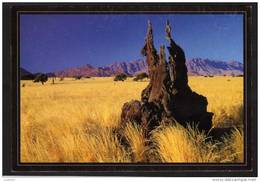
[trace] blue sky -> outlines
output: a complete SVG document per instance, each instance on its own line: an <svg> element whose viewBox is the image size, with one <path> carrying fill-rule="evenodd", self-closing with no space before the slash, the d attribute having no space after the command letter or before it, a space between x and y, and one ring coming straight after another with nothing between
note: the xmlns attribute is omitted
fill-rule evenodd
<svg viewBox="0 0 260 182"><path fill-rule="evenodd" d="M140 51L143 46L146 33L148 19L150 19L153 25L155 46L159 50L159 45L163 44L167 45L165 38L165 24L167 19L169 19L172 27L172 38L184 49L187 59L197 57L226 61L235 60L243 62L243 14L152 14L112 14L108 15L88 14L23 14L20 18L20 63L22 67L32 72L49 72L71 67L75 67L87 64L95 66L103 66L114 62L129 61L142 58Z"/></svg>

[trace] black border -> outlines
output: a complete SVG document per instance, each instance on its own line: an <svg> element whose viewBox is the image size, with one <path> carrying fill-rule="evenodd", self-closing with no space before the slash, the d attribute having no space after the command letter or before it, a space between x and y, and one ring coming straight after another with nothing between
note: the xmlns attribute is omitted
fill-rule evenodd
<svg viewBox="0 0 260 182"><path fill-rule="evenodd" d="M180 176L190 177L205 176L225 177L229 176L238 177L250 177L257 176L257 3L3 3L3 175L61 175L80 176L84 175L99 176ZM142 14L145 13L185 13L189 12L196 13L227 13L232 11L232 13L244 13L246 25L244 31L248 34L244 37L245 53L245 71L244 84L245 92L244 99L246 99L245 119L248 120L246 130L247 136L246 140L247 146L247 162L239 164L169 164L161 164L99 163L59 163L43 163L39 164L19 162L19 147L17 147L17 139L19 135L19 109L19 100L20 96L19 89L19 52L19 33L17 25L19 25L19 19L17 15L24 12L37 13L71 13L71 11L78 13L128 13Z"/></svg>

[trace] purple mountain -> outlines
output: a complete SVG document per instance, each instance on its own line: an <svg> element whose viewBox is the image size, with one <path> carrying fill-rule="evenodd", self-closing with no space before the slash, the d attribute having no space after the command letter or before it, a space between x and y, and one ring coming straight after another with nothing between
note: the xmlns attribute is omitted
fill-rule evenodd
<svg viewBox="0 0 260 182"><path fill-rule="evenodd" d="M68 77L81 76L100 77L113 76L120 73L124 73L130 75L135 75L141 72L147 72L147 63L143 60L136 60L128 62L116 62L112 64L102 67L94 67L88 64L80 67L74 68L70 68L54 72L55 75L59 77ZM216 75L225 75L229 76L231 75L235 76L239 75L243 75L243 64L239 62L235 61L231 61L227 62L198 58L192 58L194 59L187 60L186 63L189 75L199 76Z"/></svg>

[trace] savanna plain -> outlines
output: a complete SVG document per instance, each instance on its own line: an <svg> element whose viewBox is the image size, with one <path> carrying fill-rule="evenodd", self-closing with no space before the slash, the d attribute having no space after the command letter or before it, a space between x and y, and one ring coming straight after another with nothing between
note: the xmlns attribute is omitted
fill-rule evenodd
<svg viewBox="0 0 260 182"><path fill-rule="evenodd" d="M129 122L124 130L124 136L129 144L129 147L123 146L115 130L120 127L120 119L121 109L124 103L134 99L140 100L141 92L148 84L148 80L138 81L134 81L130 78L123 82L121 81L115 82L112 77L100 78L95 77L76 80L72 78L65 78L62 80L56 78L53 83L51 78L44 84L21 80L20 110L21 112L20 129L20 146L21 162L123 162L127 163L140 162L209 163L220 163L224 162L231 163L244 162L243 103L243 77L189 77L189 85L194 91L207 97L208 101L208 111L214 113L213 120L213 127L217 127L222 128L233 127L231 135L224 135L220 140L213 140L207 133L198 131L193 124L185 128L175 122L169 126L162 125L153 130L149 139L145 138L143 130L140 126Z"/></svg>

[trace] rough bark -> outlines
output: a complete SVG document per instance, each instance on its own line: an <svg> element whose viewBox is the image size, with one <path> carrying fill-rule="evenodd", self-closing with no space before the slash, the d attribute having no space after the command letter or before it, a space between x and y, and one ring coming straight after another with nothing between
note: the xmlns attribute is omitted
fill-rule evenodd
<svg viewBox="0 0 260 182"><path fill-rule="evenodd" d="M198 125L199 130L205 130L206 132L212 127L212 119L213 113L207 112L207 105L208 103L206 97L193 92L188 85L187 68L185 64L185 54L181 47L175 43L175 42L171 37L171 28L169 23L167 20L166 31L166 37L170 44L167 48L170 54L168 63L166 60L165 51L165 47L161 46L158 55L153 43L153 34L151 22L148 23L148 28L144 46L141 53L146 57L150 81L147 87L141 92L141 101L132 101L125 103L122 109L121 119L122 123L131 122L136 122L144 127L147 134L153 129L165 121L170 122L176 121L185 126L189 123L193 122L194 124Z"/></svg>

